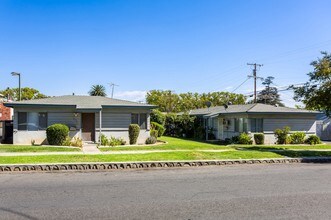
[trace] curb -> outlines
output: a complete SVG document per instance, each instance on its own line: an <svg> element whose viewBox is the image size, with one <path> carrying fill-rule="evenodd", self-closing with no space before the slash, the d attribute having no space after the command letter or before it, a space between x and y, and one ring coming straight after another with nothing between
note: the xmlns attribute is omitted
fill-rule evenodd
<svg viewBox="0 0 331 220"><path fill-rule="evenodd" d="M42 164L34 164L0 165L0 173L11 172L30 172L32 171L37 172L70 171L104 171L108 170L129 169L146 169L157 168L180 167L189 167L212 166L239 165L240 164L266 164L299 163L331 163L331 157L310 157L308 158L286 158L264 159L248 159L226 160L212 160L190 161L166 161L144 162L120 162L98 163L76 163Z"/></svg>

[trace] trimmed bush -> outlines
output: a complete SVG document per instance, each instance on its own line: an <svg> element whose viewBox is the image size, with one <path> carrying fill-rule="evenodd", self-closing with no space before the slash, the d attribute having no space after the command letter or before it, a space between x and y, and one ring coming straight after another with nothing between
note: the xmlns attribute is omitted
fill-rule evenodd
<svg viewBox="0 0 331 220"><path fill-rule="evenodd" d="M138 137L140 132L140 128L138 124L130 124L129 127L129 136L130 144L133 145L131 144L136 144L137 142Z"/></svg>
<svg viewBox="0 0 331 220"><path fill-rule="evenodd" d="M230 139L231 143L229 144L239 144L239 136L234 136Z"/></svg>
<svg viewBox="0 0 331 220"><path fill-rule="evenodd" d="M257 145L263 145L264 143L264 134L262 133L255 133L254 136L254 140Z"/></svg>
<svg viewBox="0 0 331 220"><path fill-rule="evenodd" d="M158 131L153 129L151 129L150 132L150 136L157 138L158 136Z"/></svg>
<svg viewBox="0 0 331 220"><path fill-rule="evenodd" d="M147 144L154 144L158 141L157 140L155 137L151 136L152 137L148 137L145 142Z"/></svg>
<svg viewBox="0 0 331 220"><path fill-rule="evenodd" d="M158 136L156 137L160 137L163 136L163 135L165 131L164 125L163 127L161 124L155 122L151 122L151 127L152 129L157 131L158 132Z"/></svg>
<svg viewBox="0 0 331 220"><path fill-rule="evenodd" d="M305 139L305 135L306 136L304 132L296 132L290 135L291 143L292 144L304 144Z"/></svg>
<svg viewBox="0 0 331 220"><path fill-rule="evenodd" d="M290 131L290 127L287 126L282 129L277 129L273 132L276 134L274 134L277 140L277 144L287 144L291 143L291 139L288 135Z"/></svg>
<svg viewBox="0 0 331 220"><path fill-rule="evenodd" d="M251 136L250 136L246 133L241 133L239 136L238 140L238 144L242 144L249 145L253 144L253 142L251 138Z"/></svg>
<svg viewBox="0 0 331 220"><path fill-rule="evenodd" d="M46 129L47 140L50 145L63 145L63 144L68 136L69 130L68 126L67 126L63 124L53 124Z"/></svg>
<svg viewBox="0 0 331 220"><path fill-rule="evenodd" d="M311 135L305 140L305 144L306 143L311 145L320 144L322 143L319 137L315 135Z"/></svg>

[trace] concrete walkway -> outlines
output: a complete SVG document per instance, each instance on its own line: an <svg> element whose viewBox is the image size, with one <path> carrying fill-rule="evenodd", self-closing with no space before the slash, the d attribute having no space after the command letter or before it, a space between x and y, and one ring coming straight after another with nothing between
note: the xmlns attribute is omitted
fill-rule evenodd
<svg viewBox="0 0 331 220"><path fill-rule="evenodd" d="M93 154L99 154L102 152L97 148L97 144L91 143L84 143L83 146L82 150L84 153Z"/></svg>

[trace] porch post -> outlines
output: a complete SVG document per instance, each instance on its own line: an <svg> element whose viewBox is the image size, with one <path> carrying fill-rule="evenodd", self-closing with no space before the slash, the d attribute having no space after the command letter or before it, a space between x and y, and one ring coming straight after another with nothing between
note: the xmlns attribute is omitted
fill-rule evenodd
<svg viewBox="0 0 331 220"><path fill-rule="evenodd" d="M101 137L102 123L102 107L99 112L99 142L101 145Z"/></svg>

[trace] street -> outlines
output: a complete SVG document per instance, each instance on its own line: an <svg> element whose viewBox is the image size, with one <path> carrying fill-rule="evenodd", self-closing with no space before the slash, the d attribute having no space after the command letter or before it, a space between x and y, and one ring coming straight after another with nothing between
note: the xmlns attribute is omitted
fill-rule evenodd
<svg viewBox="0 0 331 220"><path fill-rule="evenodd" d="M277 165L258 165L190 168L141 170L128 170L104 172L80 172L0 174L0 219L193 219L331 219L331 164L279 164Z"/></svg>

